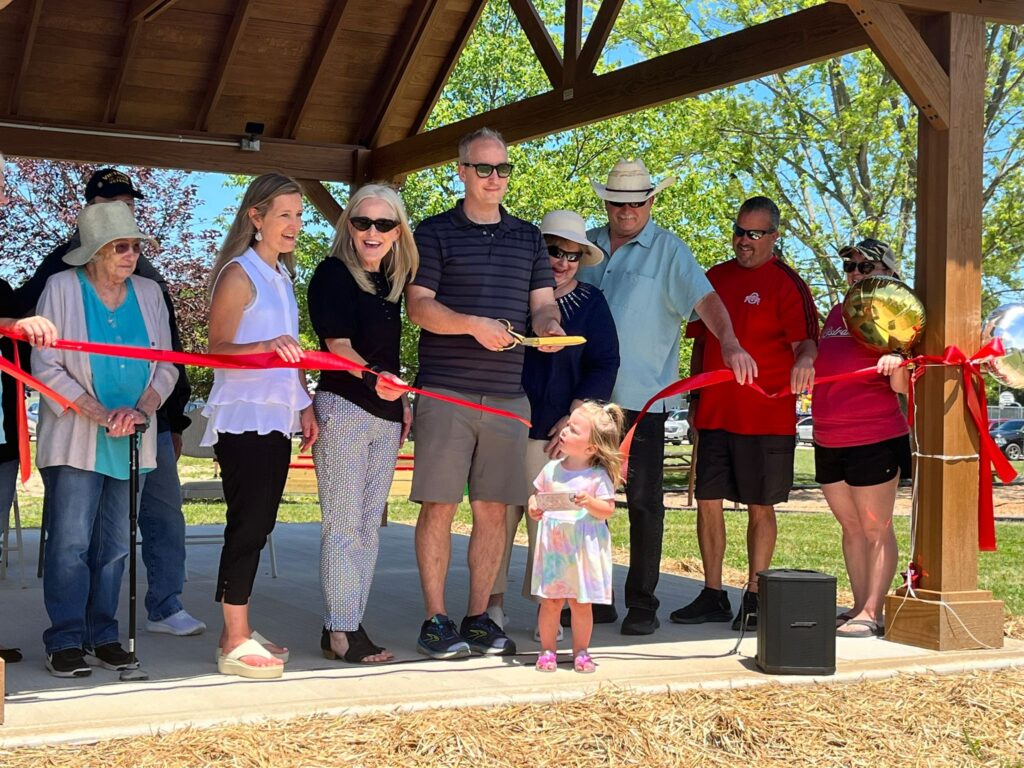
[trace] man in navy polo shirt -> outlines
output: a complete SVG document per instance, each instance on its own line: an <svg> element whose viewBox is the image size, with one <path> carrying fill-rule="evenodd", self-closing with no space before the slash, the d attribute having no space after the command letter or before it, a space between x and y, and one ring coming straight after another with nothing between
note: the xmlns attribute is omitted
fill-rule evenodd
<svg viewBox="0 0 1024 768"><path fill-rule="evenodd" d="M506 145L501 135L485 127L464 137L459 144L459 176L465 187L465 196L453 209L424 220L414 232L421 259L418 274L406 292L408 317L421 328L418 384L422 388L512 412L529 419L530 407L521 384L523 348L514 346L504 320L518 333L524 333L529 319L536 334L564 336L553 292L554 282L545 245L538 227L508 214L501 205L511 172ZM527 427L514 420L448 404L433 398L420 398L416 414L417 456L410 499L422 503L416 529L416 552L427 613L418 641L418 651L439 660L471 655L512 655L516 646L486 613L489 596L503 554L506 505L525 505ZM467 479L473 519L469 550L470 590L467 614L458 630L445 611L445 586L450 556L451 525Z"/></svg>

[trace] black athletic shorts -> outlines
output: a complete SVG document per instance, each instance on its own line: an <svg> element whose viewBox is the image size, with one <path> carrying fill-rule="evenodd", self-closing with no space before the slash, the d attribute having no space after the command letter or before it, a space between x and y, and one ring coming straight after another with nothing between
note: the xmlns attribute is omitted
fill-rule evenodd
<svg viewBox="0 0 1024 768"><path fill-rule="evenodd" d="M845 481L849 486L862 487L884 484L896 477L909 478L911 471L911 455L909 434L867 445L839 448L829 448L815 444L815 481L822 485Z"/></svg>
<svg viewBox="0 0 1024 768"><path fill-rule="evenodd" d="M700 430L699 435L695 490L697 500L727 499L745 504L772 505L787 501L793 481L796 435L749 435L733 433L723 430Z"/></svg>

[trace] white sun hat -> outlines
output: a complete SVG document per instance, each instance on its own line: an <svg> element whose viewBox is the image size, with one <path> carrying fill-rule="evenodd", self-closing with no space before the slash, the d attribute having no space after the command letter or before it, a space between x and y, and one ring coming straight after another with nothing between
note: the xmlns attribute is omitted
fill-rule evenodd
<svg viewBox="0 0 1024 768"><path fill-rule="evenodd" d="M641 159L620 159L609 173L607 185L592 180L591 183L598 196L606 201L627 203L634 202L644 202L675 182L675 177L668 177L655 186L647 169Z"/></svg>
<svg viewBox="0 0 1024 768"><path fill-rule="evenodd" d="M586 249L580 260L581 266L592 266L603 260L605 254L602 249L588 240L586 236L586 228L583 218L577 213L567 210L560 210L547 213L542 220L540 228L543 235L549 235L582 245Z"/></svg>
<svg viewBox="0 0 1024 768"><path fill-rule="evenodd" d="M132 211L126 203L119 201L88 204L79 215L77 221L81 243L80 247L70 251L63 256L63 262L73 266L82 266L91 261L98 251L111 242L122 239L142 239L157 243L155 238L140 231L136 222Z"/></svg>

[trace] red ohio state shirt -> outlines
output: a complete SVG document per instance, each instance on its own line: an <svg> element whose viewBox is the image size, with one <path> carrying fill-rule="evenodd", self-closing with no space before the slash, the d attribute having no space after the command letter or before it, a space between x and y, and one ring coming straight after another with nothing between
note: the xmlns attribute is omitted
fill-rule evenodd
<svg viewBox="0 0 1024 768"><path fill-rule="evenodd" d="M735 259L716 265L706 275L727 309L740 344L756 361L759 374L756 382L768 393L788 390L795 357L792 345L807 339L818 339L818 315L808 287L795 271L775 257L755 269L743 268ZM699 429L720 429L739 434L795 435L796 395L769 399L749 387L730 382L702 389L694 426ZM719 341L700 321L687 325L687 336L705 339L703 371L725 368Z"/></svg>

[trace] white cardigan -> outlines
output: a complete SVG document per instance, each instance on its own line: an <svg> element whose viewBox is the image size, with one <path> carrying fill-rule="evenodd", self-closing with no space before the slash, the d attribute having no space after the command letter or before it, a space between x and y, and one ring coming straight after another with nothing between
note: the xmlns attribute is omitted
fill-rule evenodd
<svg viewBox="0 0 1024 768"><path fill-rule="evenodd" d="M59 405L44 396L47 408L40 408L37 441L36 463L38 467L69 466L88 471L95 471L97 423L71 410L62 411ZM33 349L31 359L33 376L73 403L84 392L95 398L89 353L49 348ZM69 269L53 276L48 280L38 303L37 312L54 322L62 339L83 341L89 340L81 288L75 269ZM160 287L152 280L132 274L131 279L152 349L171 350L171 338L168 313ZM150 361L148 383L160 397L161 405L171 393L179 373L172 363ZM156 421L143 435L140 446L140 468L156 467Z"/></svg>

